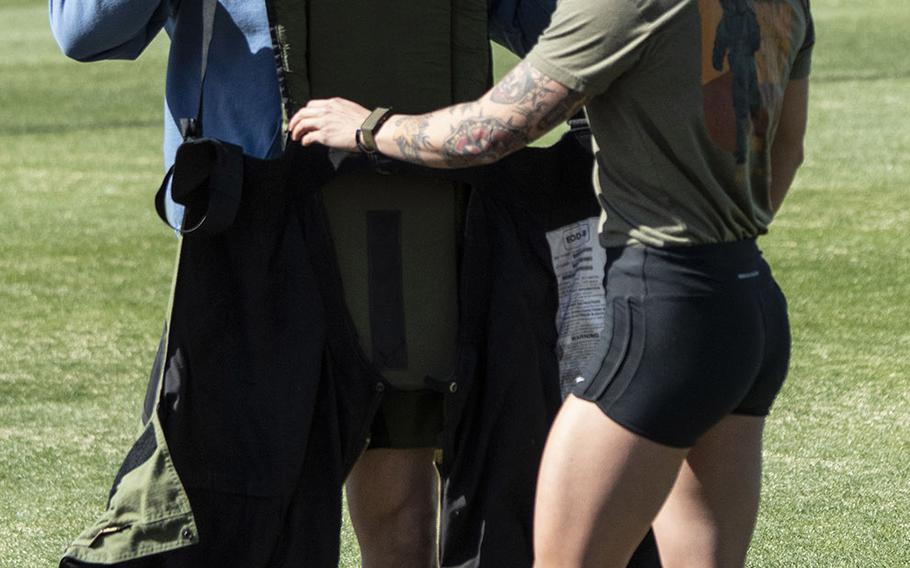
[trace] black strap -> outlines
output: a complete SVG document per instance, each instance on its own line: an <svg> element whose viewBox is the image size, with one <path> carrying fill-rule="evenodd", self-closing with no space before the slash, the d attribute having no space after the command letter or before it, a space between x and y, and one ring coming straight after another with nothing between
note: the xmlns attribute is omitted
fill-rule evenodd
<svg viewBox="0 0 910 568"><path fill-rule="evenodd" d="M401 227L401 210L373 210L367 212L367 249L369 294L369 315L372 343L371 358L379 369L406 370L408 366L408 350L405 318Z"/></svg>
<svg viewBox="0 0 910 568"><path fill-rule="evenodd" d="M243 172L243 156L240 147L214 140L202 139L203 127L204 87L210 48L213 37L215 16L218 0L202 0L201 9L202 37L200 67L200 78L196 116L191 118L179 118L178 123L184 143L178 148L174 164L167 173L155 197L155 207L160 218L169 226L165 204L170 186L173 200L185 206L182 227L171 227L183 234L194 232L213 234L224 230L233 222L241 196ZM185 228L191 215L190 228Z"/></svg>
<svg viewBox="0 0 910 568"><path fill-rule="evenodd" d="M174 164L167 173L155 197L155 206L160 218L170 226L165 211L166 188L171 187L171 199L185 207L182 226L173 228L183 235L196 232L201 235L214 235L223 232L233 224L241 203L244 173L244 157L242 147L211 138L193 138L185 141L178 147Z"/></svg>
<svg viewBox="0 0 910 568"><path fill-rule="evenodd" d="M201 137L203 130L204 85L206 77L208 58L214 31L214 23L217 4L217 0L202 0L202 37L199 90L198 95L197 112L195 118L179 118L179 126L184 139Z"/></svg>
<svg viewBox="0 0 910 568"><path fill-rule="evenodd" d="M172 179L174 170L174 166L172 165L166 174L154 198L155 209L160 219L167 225L176 231L180 233L180 227L176 227L171 224L168 218L166 208L167 190Z"/></svg>

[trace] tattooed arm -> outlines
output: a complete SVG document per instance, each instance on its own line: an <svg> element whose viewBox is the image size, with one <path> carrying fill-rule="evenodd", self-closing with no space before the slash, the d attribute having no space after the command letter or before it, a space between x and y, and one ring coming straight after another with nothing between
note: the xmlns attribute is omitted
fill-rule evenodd
<svg viewBox="0 0 910 568"><path fill-rule="evenodd" d="M525 146L575 114L585 101L582 95L569 89L525 62L521 62L478 101L460 104L422 115L393 115L375 138L380 152L391 157L433 167L454 168L491 163ZM356 152L355 133L370 111L345 99L312 100L291 119L289 128L293 139L307 145L316 143Z"/></svg>

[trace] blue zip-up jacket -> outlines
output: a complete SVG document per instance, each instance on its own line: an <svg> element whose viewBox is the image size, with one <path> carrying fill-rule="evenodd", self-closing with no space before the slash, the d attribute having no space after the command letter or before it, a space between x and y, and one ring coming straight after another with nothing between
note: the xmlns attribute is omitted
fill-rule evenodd
<svg viewBox="0 0 910 568"><path fill-rule="evenodd" d="M196 116L198 102L201 43L201 2L181 2L177 0L49 0L50 25L60 47L67 56L80 61L137 58L161 29L165 29L171 40L166 86L164 132L164 161L166 170L173 163L175 152L181 141L176 119ZM239 145L250 155L262 158L277 156L281 147L281 116L280 99L265 3L247 0L218 0L213 37L207 68L203 123L206 135ZM527 53L549 21L557 0L489 0L490 36L520 55ZM168 200L168 215L172 225L178 226L183 209Z"/></svg>

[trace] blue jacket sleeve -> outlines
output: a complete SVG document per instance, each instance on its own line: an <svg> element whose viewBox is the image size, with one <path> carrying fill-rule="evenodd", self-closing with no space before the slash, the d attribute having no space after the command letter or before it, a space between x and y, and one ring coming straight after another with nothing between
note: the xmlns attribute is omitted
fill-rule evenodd
<svg viewBox="0 0 910 568"><path fill-rule="evenodd" d="M502 45L520 57L524 57L531 49L544 29L549 25L550 19L556 5L556 0L489 0L488 7L489 33L492 40Z"/></svg>
<svg viewBox="0 0 910 568"><path fill-rule="evenodd" d="M49 0L49 16L51 29L60 48L67 56L80 61L93 61L107 59L136 59L162 28L168 16L170 0Z"/></svg>

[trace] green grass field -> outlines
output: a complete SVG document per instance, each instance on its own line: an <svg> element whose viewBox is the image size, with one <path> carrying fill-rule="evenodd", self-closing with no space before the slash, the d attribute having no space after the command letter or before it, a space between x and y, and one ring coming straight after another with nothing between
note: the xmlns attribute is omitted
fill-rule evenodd
<svg viewBox="0 0 910 568"><path fill-rule="evenodd" d="M161 38L138 62L83 65L68 61L57 51L46 22L46 3L36 0L4 0L0 6L0 568L52 567L66 544L101 511L113 475L135 434L141 399L167 299L176 241L152 213L151 199L161 174L161 113L166 44ZM764 500L748 565L808 567L910 567L910 163L910 60L906 56L910 12L904 0L815 0L817 36L807 160L788 201L763 246L790 301L794 340L792 372L767 427ZM343 567L358 566L356 546L347 529Z"/></svg>

